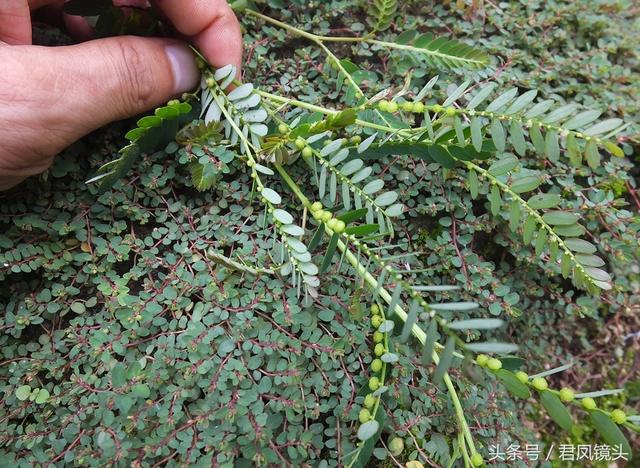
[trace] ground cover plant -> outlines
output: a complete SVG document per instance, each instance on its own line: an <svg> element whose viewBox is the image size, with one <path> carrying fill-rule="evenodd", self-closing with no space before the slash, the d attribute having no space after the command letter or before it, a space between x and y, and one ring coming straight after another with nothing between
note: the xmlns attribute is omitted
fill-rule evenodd
<svg viewBox="0 0 640 468"><path fill-rule="evenodd" d="M637 58L623 2L595 2L587 19L581 5L460 2L448 4L378 0L367 2L272 2L235 5L246 30L246 61L242 79L234 82L234 67L212 68L201 57L202 87L138 120L122 146L123 125L117 125L69 149L47 174L3 196L0 207L2 280L2 400L0 452L9 463L148 466L159 464L322 466L479 466L491 462L491 446L502 444L606 443L630 455L640 424L637 408L638 214L640 203L636 189ZM129 30L128 18L103 5L95 11L78 1L67 7L98 19L100 33ZM523 32L496 33L519 27L541 31L540 44L531 45ZM579 71L555 49L580 51Z"/></svg>

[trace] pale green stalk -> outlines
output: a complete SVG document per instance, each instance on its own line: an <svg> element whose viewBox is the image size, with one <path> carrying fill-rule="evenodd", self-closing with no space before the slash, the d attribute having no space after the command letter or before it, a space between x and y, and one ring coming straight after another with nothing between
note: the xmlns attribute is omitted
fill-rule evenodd
<svg viewBox="0 0 640 468"><path fill-rule="evenodd" d="M350 251L342 240L338 240L337 247L342 253L355 270L358 275L363 278L371 289L379 289L379 296L389 305L393 299L390 293L383 287L378 288L378 282L369 272L365 266L361 264L357 257ZM451 396L457 418L462 432L468 444L472 454L476 453L475 445L468 425L465 418L463 409L454 386L448 373L444 373L443 380ZM311 203L283 167L279 165L274 165L277 171L291 190L298 198L304 206L310 209ZM411 330L412 335L422 344L424 345L426 338L426 334L418 325L414 324ZM400 305L396 303L394 311L403 322L406 322L408 315ZM432 358L436 366L439 362L439 356L435 348L432 353ZM327 227L324 228L332 235L332 231Z"/></svg>

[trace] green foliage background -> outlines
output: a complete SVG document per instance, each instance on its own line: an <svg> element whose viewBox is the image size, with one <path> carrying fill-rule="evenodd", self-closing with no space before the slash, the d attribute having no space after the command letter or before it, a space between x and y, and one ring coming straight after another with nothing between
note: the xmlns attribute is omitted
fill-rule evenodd
<svg viewBox="0 0 640 468"><path fill-rule="evenodd" d="M7 463L53 462L97 466L113 460L123 464L194 463L244 466L256 463L337 466L354 447L361 388L366 384L371 356L368 336L372 331L362 315L368 304L348 287L356 281L342 275L325 276L321 295L312 307L302 308L292 288L271 273L250 274L216 264L204 256L209 248L252 265L270 265L271 227L259 224L260 206L248 203L251 181L236 161L226 166L214 190L202 193L193 188L185 151L172 142L164 150L141 158L118 188L100 195L83 182L118 151L128 124L115 124L71 147L47 174L0 195L0 393L0 461ZM609 161L593 173L559 165L550 169L568 192L595 186L597 193L583 222L599 246L615 279L613 291L595 298L575 289L508 234L507 222L499 222L467 194L465 176L453 173L445 181L441 171L406 159L382 160L376 167L410 210L397 234L402 242L411 242L424 265L426 282L465 284L464 292L452 299L478 301L490 315L508 319L509 329L495 334L519 343L531 373L577 359L576 368L550 378L556 387L566 384L585 391L624 386L628 391L615 402L637 407L640 394L637 359L639 320L638 220L637 159ZM497 80L539 89L547 97L571 100L638 122L638 19L633 2L603 0L578 2L486 2L482 10L464 2L406 2L384 38L409 29L447 33L499 55ZM419 452L445 467L450 457L450 439L456 435L452 409L446 394L433 385L410 353L397 353L402 357L391 382L393 398L386 400L387 425L406 442L402 460L416 459ZM572 435L558 435L536 404L517 407L494 379L464 366L454 371L475 440L485 449L490 444L553 442L595 443L597 436L579 425ZM306 43L246 17L246 79L270 91L327 104L337 99L332 83L316 65L319 52ZM286 3L272 0L267 3L282 20L321 34L365 30L364 8L347 1ZM339 44L334 49L367 71L365 89L399 86L413 64L379 49ZM411 89L419 89L435 71L414 70ZM628 155L638 146L637 126L623 143ZM34 400L18 398L17 388L29 385Z"/></svg>

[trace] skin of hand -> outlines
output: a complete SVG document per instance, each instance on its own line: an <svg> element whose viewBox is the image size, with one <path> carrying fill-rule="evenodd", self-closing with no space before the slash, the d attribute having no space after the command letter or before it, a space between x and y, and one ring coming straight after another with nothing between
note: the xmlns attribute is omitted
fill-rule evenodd
<svg viewBox="0 0 640 468"><path fill-rule="evenodd" d="M31 11L42 6L61 7L62 0L0 0L0 190L6 190L30 176L43 172L51 165L56 154L81 137L110 122L140 114L194 88L199 80L199 73L192 53L183 42L173 39L148 38L124 36L93 40L69 46L45 47L32 45ZM237 19L225 0L156 0L151 2L163 12L179 33L196 46L215 67L232 63L240 69L242 53L242 37ZM85 36L91 31L82 18L65 16L65 25Z"/></svg>

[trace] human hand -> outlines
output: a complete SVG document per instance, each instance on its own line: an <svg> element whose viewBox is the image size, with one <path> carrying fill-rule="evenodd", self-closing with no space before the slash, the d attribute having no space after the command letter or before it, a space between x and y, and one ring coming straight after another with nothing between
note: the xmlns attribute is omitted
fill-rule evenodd
<svg viewBox="0 0 640 468"><path fill-rule="evenodd" d="M45 171L52 163L55 155L82 136L112 121L132 116L159 105L197 85L199 75L192 52L179 40L123 36L89 41L72 46L44 47L32 45L30 10L48 4L62 5L62 0L0 0L0 191L10 188L29 176ZM233 63L239 68L242 54L242 39L237 19L225 0L153 0L154 5L161 9L177 30L191 41L215 67ZM65 23L76 29L88 29L82 18L65 16Z"/></svg>

